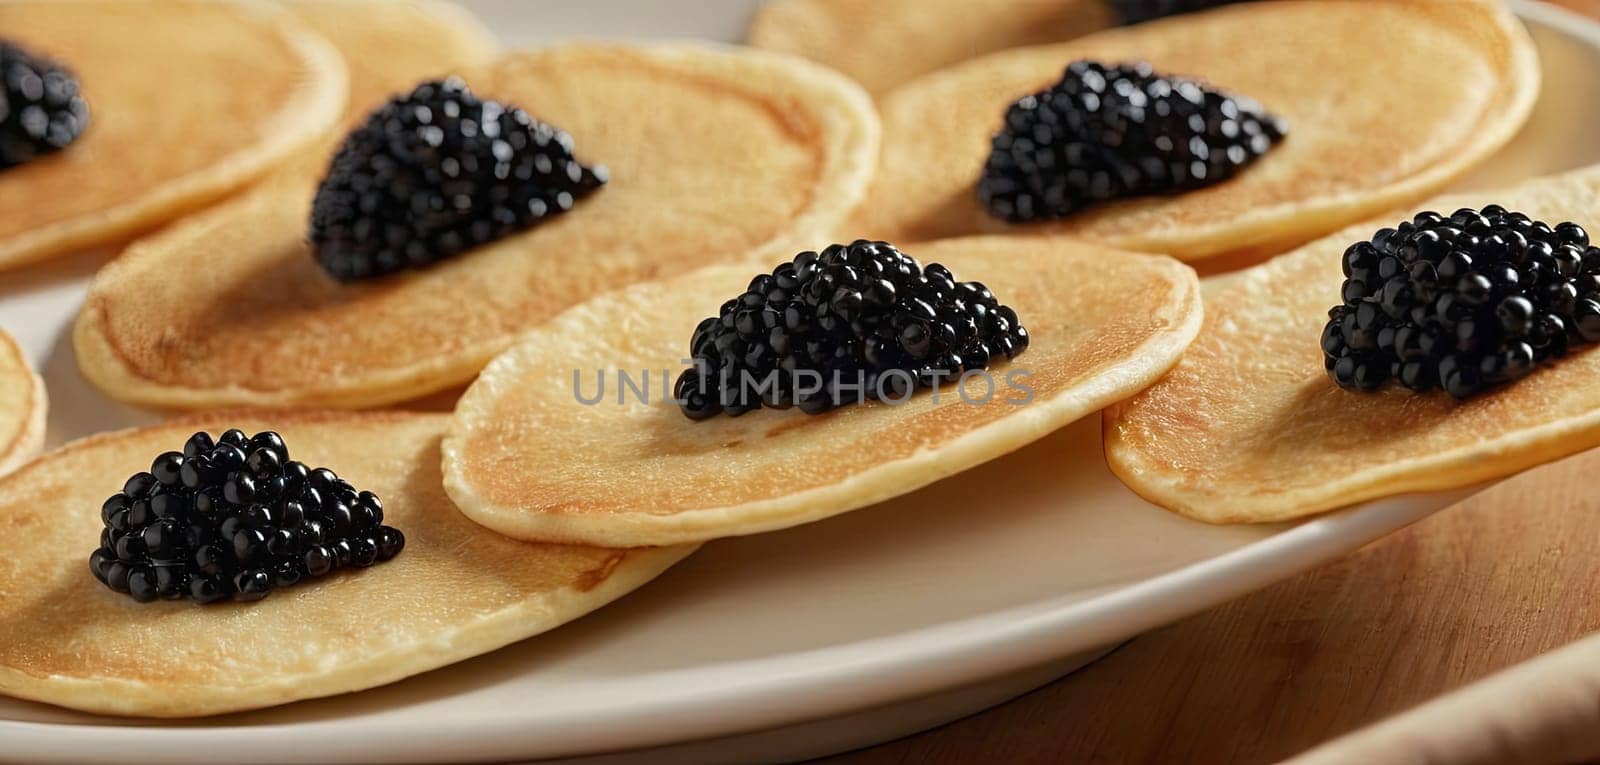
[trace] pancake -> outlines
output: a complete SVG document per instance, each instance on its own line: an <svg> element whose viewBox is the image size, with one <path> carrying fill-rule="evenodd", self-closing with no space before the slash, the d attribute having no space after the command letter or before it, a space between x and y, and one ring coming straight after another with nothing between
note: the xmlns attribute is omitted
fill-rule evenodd
<svg viewBox="0 0 1600 765"><path fill-rule="evenodd" d="M848 405L822 415L764 409L735 418L723 415L699 422L688 420L663 390L684 366L685 347L696 324L750 282L751 269L722 268L608 295L582 305L533 331L489 366L460 400L444 447L446 488L467 516L509 537L616 545L665 544L769 531L810 522L892 498L1012 451L1148 385L1172 366L1201 323L1198 283L1192 270L1167 257L1128 254L1061 241L978 238L934 243L906 252L923 263L943 262L961 279L985 282L1001 302L1014 307L1031 336L1031 346L1015 360L991 366L992 395L982 378L969 379L965 401L953 385L943 387L937 400L926 388L903 404ZM575 396L574 370L583 370L583 395L594 396L595 369L656 370L645 384L653 390L649 404L613 398L585 406ZM1009 383L1014 371L1032 395Z"/></svg>
<svg viewBox="0 0 1600 765"><path fill-rule="evenodd" d="M292 17L270 5L186 0L0 0L0 31L24 47L60 61L78 75L91 114L87 132L66 149L0 174L0 270L80 248L110 244L210 203L248 183L328 133L345 102L344 66L336 50Z"/></svg>
<svg viewBox="0 0 1600 765"><path fill-rule="evenodd" d="M95 436L55 451L0 482L0 693L96 713L158 717L200 716L273 705L375 687L487 652L569 622L642 585L691 552L688 547L624 550L525 544L496 535L461 516L442 492L438 446L448 416L393 413L360 415L262 412L209 415L152 428ZM386 522L404 531L408 544L398 557L367 570L336 573L313 583L283 589L256 603L199 605L187 600L141 604L96 582L85 564L102 527L98 507L124 477L145 468L153 456L181 444L194 430L232 427L279 430L297 459L327 467L383 498Z"/></svg>
<svg viewBox="0 0 1600 765"><path fill-rule="evenodd" d="M885 139L879 175L846 234L902 243L983 232L1074 236L1128 249L1168 253L1187 261L1240 251L1275 252L1432 193L1507 142L1526 120L1535 101L1539 78L1536 52L1524 29L1499 2L1422 0L1299 0L1242 4L1101 32L1068 43L995 53L927 76L899 88L881 101ZM1187 193L1126 199L1056 221L1011 225L989 215L976 199L976 183L1008 104L1058 82L1067 63L1082 57L1111 62L1146 59L1161 73L1196 77L1225 91L1251 97L1289 123L1289 137L1231 180Z"/></svg>
<svg viewBox="0 0 1600 765"><path fill-rule="evenodd" d="M325 153L306 152L295 172L314 174L313 183L326 170L328 157L347 132L392 94L409 88L425 78L446 76L486 65L499 53L499 43L480 21L460 7L444 0L290 0L286 5L297 17L336 48L347 65L349 95L343 117L342 130L325 138Z"/></svg>
<svg viewBox="0 0 1600 765"><path fill-rule="evenodd" d="M718 262L763 262L792 253L835 226L860 198L872 171L879 131L866 94L843 77L802 60L770 53L684 45L629 47L606 44L575 44L507 56L468 83L481 93L517 104L575 136L579 158L609 166L612 181L566 215L430 268L358 284L341 285L321 272L304 242L314 182L291 184L280 193L253 195L138 242L96 277L74 332L79 363L88 379L117 399L160 406L196 408L232 404L368 407L413 398L467 382L522 331L593 294ZM646 107L649 118L619 118Z"/></svg>
<svg viewBox="0 0 1600 765"><path fill-rule="evenodd" d="M10 335L0 329L0 475L9 472L39 452L45 433L46 393L43 382L30 367L21 350Z"/></svg>
<svg viewBox="0 0 1600 765"><path fill-rule="evenodd" d="M837 69L862 84L875 97L921 75L981 55L1005 49L1063 41L1114 25L1115 15L1105 0L994 0L980 4L964 0L776 0L761 6L749 29L747 39L755 47L799 55Z"/></svg>
<svg viewBox="0 0 1600 765"><path fill-rule="evenodd" d="M1339 389L1325 374L1319 340L1329 307L1340 303L1342 253L1347 246L1409 216L1392 214L1351 228L1207 287L1205 327L1176 370L1145 392L1106 411L1104 432L1108 463L1125 484L1149 500L1187 516L1215 523L1263 522L1291 519L1388 495L1468 486L1600 445L1600 352L1582 348L1514 383L1459 402L1440 392L1419 396L1396 386L1369 395ZM1600 171L1600 167L1537 181L1500 193L1482 192L1430 201L1421 208L1449 211L1495 203L1551 223L1600 221Z"/></svg>

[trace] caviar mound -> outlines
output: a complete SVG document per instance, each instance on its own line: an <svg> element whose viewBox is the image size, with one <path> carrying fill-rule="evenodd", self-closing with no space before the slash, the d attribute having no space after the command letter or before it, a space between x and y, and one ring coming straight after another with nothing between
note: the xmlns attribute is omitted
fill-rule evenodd
<svg viewBox="0 0 1600 765"><path fill-rule="evenodd" d="M419 268L507 236L567 211L606 182L610 174L604 166L586 167L575 160L572 137L513 106L477 98L459 78L424 82L406 95L390 99L345 139L316 193L311 210L309 237L316 259L328 274L341 281L378 277L409 268Z"/></svg>
<svg viewBox="0 0 1600 765"><path fill-rule="evenodd" d="M839 407L826 416L685 417L669 388L684 366L686 330L710 314L752 282L748 264L706 268L596 297L528 331L511 350L494 359L460 399L444 446L446 491L469 518L512 538L621 546L668 544L777 530L852 511L908 492L1013 451L1143 388L1169 370L1200 326L1199 282L1192 269L1166 256L1139 255L1065 240L976 237L919 244L915 255L965 277L978 276L1026 321L1030 339L1026 352L991 371L908 396L902 403ZM616 375L628 372L637 395Z"/></svg>
<svg viewBox="0 0 1600 765"><path fill-rule="evenodd" d="M1123 482L1150 501L1213 524L1288 520L1373 499L1415 492L1454 489L1509 475L1600 444L1600 349L1574 347L1559 361L1538 366L1513 384L1495 386L1461 401L1444 394L1415 395L1397 386L1373 394L1353 394L1330 382L1325 353L1315 341L1329 320L1326 312L1346 281L1341 261L1350 244L1397 220L1391 212L1207 285L1206 323L1178 366L1153 387L1108 409L1103 430L1108 464ZM1512 187L1440 198L1417 208L1446 211L1467 208L1478 216L1491 202L1547 222L1600 218L1600 168L1588 168Z"/></svg>
<svg viewBox="0 0 1600 765"><path fill-rule="evenodd" d="M1107 29L1069 42L1005 50L960 63L903 85L879 100L885 139L871 193L842 232L902 244L978 234L1069 236L1128 250L1165 253L1187 261L1230 256L1240 266L1427 197L1508 142L1527 120L1538 96L1540 72L1536 50L1528 33L1502 3L1341 0L1235 3L1198 13ZM993 214L976 193L1008 104L1060 82L1065 64L1084 59L1105 62L1147 61L1156 71L1199 78L1224 91L1248 96L1285 121L1293 133L1231 180L1177 194L1149 194L1093 206L1066 217L1015 223ZM1330 101L1329 93L1361 93L1361 97Z"/></svg>
<svg viewBox="0 0 1600 765"><path fill-rule="evenodd" d="M1519 380L1541 364L1565 355L1570 347L1600 340L1600 248L1591 247L1588 232L1579 224L1566 222L1553 226L1494 204L1481 209L1461 208L1447 217L1428 210L1393 228L1380 229L1370 240L1352 244L1342 256L1342 303L1332 308L1320 342L1329 376L1342 388L1373 391L1392 380L1418 393L1441 387L1455 398L1466 398L1489 387Z"/></svg>
<svg viewBox="0 0 1600 765"><path fill-rule="evenodd" d="M350 413L298 410L234 411L197 415L148 428L100 434L55 449L0 480L0 527L20 533L0 533L0 625L0 694L102 714L168 718L220 714L373 688L501 648L562 625L631 592L692 552L692 547L627 550L531 544L505 538L465 518L443 492L439 442L449 421L446 415L397 412ZM216 434L227 428L279 432L301 462L337 466L342 476L383 498L386 523L406 530L405 551L373 571L329 577L314 585L289 588L252 604L200 606L180 600L139 604L107 588L85 571L86 542L102 530L100 481L84 477L121 477L144 471L154 455L201 430Z"/></svg>
<svg viewBox="0 0 1600 765"><path fill-rule="evenodd" d="M404 534L384 524L383 505L373 492L359 491L331 471L290 460L287 447L277 432L265 431L250 437L232 428L214 439L204 431L191 435L180 452L166 452L154 459L149 471L137 473L103 503L101 543L88 559L91 572L103 584L140 602L189 597L199 603L260 600L280 588L323 577L338 569L364 568L393 559L405 546Z"/></svg>
<svg viewBox="0 0 1600 765"><path fill-rule="evenodd" d="M1135 24L1159 18L1198 11L1233 3L1240 0L1108 0L1120 21L1125 24Z"/></svg>
<svg viewBox="0 0 1600 765"><path fill-rule="evenodd" d="M1109 65L1081 59L1068 65L1061 81L1047 90L1022 98L1007 109L1002 130L995 136L977 187L978 198L995 217L1016 223L1069 216L1091 205L1125 197L1182 192L1226 181L1265 154L1286 135L1286 125L1249 99L1219 92L1191 79L1158 75L1145 63Z"/></svg>
<svg viewBox="0 0 1600 765"><path fill-rule="evenodd" d="M819 252L807 251L752 280L743 294L723 304L718 315L700 321L689 344L694 366L681 374L674 388L685 416L700 420L722 412L736 417L764 405L776 409L796 407L809 414L818 414L846 403L877 399L900 404L918 388L956 381L964 372L987 369L992 360L1010 360L1026 349L1030 338L1012 307L1001 305L981 282L958 282L948 268L936 263L926 267L888 243L858 240L848 245L833 244Z"/></svg>
<svg viewBox="0 0 1600 765"><path fill-rule="evenodd" d="M0 39L0 171L25 163L43 155L64 149L78 138L88 126L89 110L74 74L56 62L33 55L14 43Z"/></svg>

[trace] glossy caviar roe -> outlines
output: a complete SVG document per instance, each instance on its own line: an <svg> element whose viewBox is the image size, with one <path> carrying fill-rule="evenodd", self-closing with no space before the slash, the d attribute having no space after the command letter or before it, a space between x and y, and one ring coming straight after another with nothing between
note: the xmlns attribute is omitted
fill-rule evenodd
<svg viewBox="0 0 1600 765"><path fill-rule="evenodd" d="M1179 77L1157 75L1147 64L1106 65L1082 59L1068 66L1061 81L1047 90L1021 98L1008 109L1002 129L995 137L977 188L978 200L996 217L1016 223L1064 217L1099 203L1134 196L1183 192L1227 180L1265 154L1286 135L1286 125L1249 99L1212 90L1202 83Z"/></svg>
<svg viewBox="0 0 1600 765"><path fill-rule="evenodd" d="M190 598L200 603L259 600L277 589L329 574L339 568L361 568L396 557L404 547L404 536L385 524L381 500L370 492L359 491L329 470L290 460L286 445L276 432L261 432L250 438L238 430L228 430L215 440L206 432L195 433L180 452L166 452L155 458L149 471L135 474L101 506L103 528L99 547L89 557L90 572L108 587L142 602Z"/></svg>
<svg viewBox="0 0 1600 765"><path fill-rule="evenodd" d="M1459 399L1526 376L1542 363L1564 356L1572 346L1600 341L1600 249L1593 247L1583 226L1569 222L1553 226L1494 204L1478 210L1463 207L1447 217L1431 210L1348 247L1343 256L1342 302L1331 309L1320 341L1328 373L1341 388L1374 391L1392 380L1417 393L1440 388Z"/></svg>
<svg viewBox="0 0 1600 765"><path fill-rule="evenodd" d="M409 94L391 99L345 139L318 190L312 208L309 237L318 262L328 274L344 282L426 266L532 226L567 211L607 182L610 173L604 166L586 167L574 159L573 137L512 106L478 98L457 78L422 83Z"/></svg>
<svg viewBox="0 0 1600 765"><path fill-rule="evenodd" d="M819 252L804 252L767 274L756 275L745 292L724 304L718 315L703 320L693 333L689 348L696 365L680 374L675 391L683 412L692 419L703 419L724 412L735 417L761 407L797 408L814 415L848 402L873 398L900 400L916 389L954 380L965 371L987 368L993 361L1013 358L1028 347L1029 336L1012 307L1001 305L983 283L959 281L940 263L924 267L889 243L858 240L848 245L834 244Z"/></svg>
<svg viewBox="0 0 1600 765"><path fill-rule="evenodd" d="M32 54L13 43L0 39L0 170L11 168L65 148L78 139L89 125L89 111L78 81L72 73L54 61Z"/></svg>

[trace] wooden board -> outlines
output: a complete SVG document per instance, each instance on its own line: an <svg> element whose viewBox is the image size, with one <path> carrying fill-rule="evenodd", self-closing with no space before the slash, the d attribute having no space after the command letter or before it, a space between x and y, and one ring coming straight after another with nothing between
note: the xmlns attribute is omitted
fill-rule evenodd
<svg viewBox="0 0 1600 765"><path fill-rule="evenodd" d="M1600 451L1592 451L1526 473L1320 569L1136 639L1094 665L1010 704L921 735L838 758L839 763L1011 761L1271 763L1600 629L1595 582L1600 578L1600 494L1594 490L1600 470Z"/></svg>

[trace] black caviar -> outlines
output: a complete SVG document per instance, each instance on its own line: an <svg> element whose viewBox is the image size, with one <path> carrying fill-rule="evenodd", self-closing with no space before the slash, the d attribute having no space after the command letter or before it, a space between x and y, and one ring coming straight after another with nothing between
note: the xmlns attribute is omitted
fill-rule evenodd
<svg viewBox="0 0 1600 765"><path fill-rule="evenodd" d="M1600 341L1600 248L1593 247L1583 226L1569 222L1551 226L1495 204L1476 210L1463 207L1447 217L1431 210L1348 247L1343 256L1342 303L1332 308L1320 342L1329 375L1342 388L1372 391L1393 380L1417 393L1440 388L1459 399L1526 376L1542 363L1564 356L1572 346Z"/></svg>
<svg viewBox="0 0 1600 765"><path fill-rule="evenodd" d="M1067 66L1062 81L1047 90L1022 98L1008 108L1001 131L995 135L977 187L978 200L996 217L1016 223L1065 217L1098 203L1134 196L1188 191L1229 179L1267 152L1286 135L1286 125L1248 98L1222 93L1191 79L1159 75L1143 63L1110 66L1082 59Z"/></svg>
<svg viewBox="0 0 1600 765"><path fill-rule="evenodd" d="M102 505L103 528L99 546L88 559L92 574L108 587L142 602L190 598L202 604L223 600L250 601L265 598L272 590L323 576L341 568L364 568L397 556L406 544L402 532L385 524L381 500L371 492L359 491L329 470L291 461L282 437L269 431L248 438L240 430L228 430L215 440L202 431L188 439L182 452L166 452L155 459L149 471L136 474Z"/></svg>
<svg viewBox="0 0 1600 765"><path fill-rule="evenodd" d="M1158 18L1203 10L1222 5L1230 4L1240 0L1108 0L1121 23L1134 24Z"/></svg>
<svg viewBox="0 0 1600 765"><path fill-rule="evenodd" d="M32 54L13 43L0 39L0 170L8 169L65 148L76 140L89 125L89 111L78 81L70 71L54 61Z"/></svg>
<svg viewBox="0 0 1600 765"><path fill-rule="evenodd" d="M813 415L846 403L874 399L901 401L916 389L954 380L965 371L985 369L994 361L1013 358L1027 348L1030 337L1013 309L1000 303L980 282L960 282L940 263L924 267L889 243L858 240L848 245L834 244L818 252L803 252L769 273L756 276L743 294L723 304L718 315L701 321L689 342L694 365L678 377L675 393L685 415L699 420L723 412L736 417L762 406L782 409L793 406Z"/></svg>
<svg viewBox="0 0 1600 765"><path fill-rule="evenodd" d="M311 215L309 238L317 260L327 273L342 282L375 277L444 260L571 210L577 202L606 183L610 174L604 166L586 167L575 160L572 137L513 106L478 98L457 78L422 83L409 94L392 98L344 140L316 194Z"/></svg>

